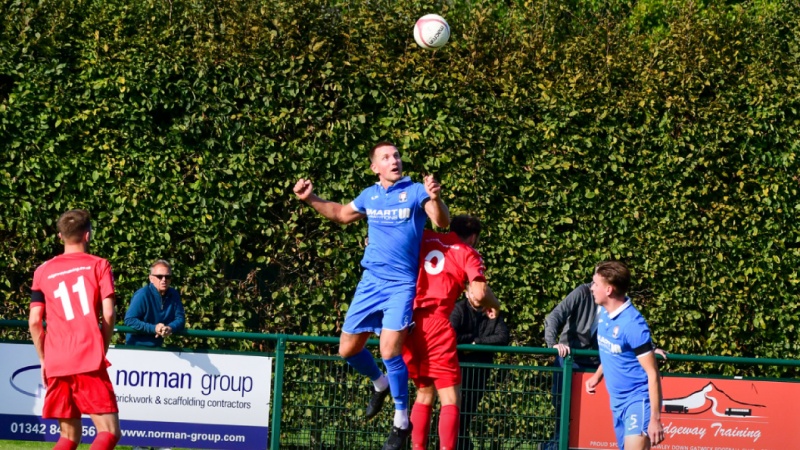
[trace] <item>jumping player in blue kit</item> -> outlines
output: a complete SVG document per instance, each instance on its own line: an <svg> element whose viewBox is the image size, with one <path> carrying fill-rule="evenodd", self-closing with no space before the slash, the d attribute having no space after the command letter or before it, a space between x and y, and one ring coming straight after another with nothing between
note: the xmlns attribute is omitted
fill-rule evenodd
<svg viewBox="0 0 800 450"><path fill-rule="evenodd" d="M446 228L450 223L449 210L440 198L441 185L431 176L426 176L423 183L415 183L403 176L401 156L395 145L389 142L378 142L369 152L370 168L379 177L376 184L363 190L357 198L347 205L325 200L315 195L310 180L300 178L294 188L294 193L323 216L337 223L348 224L367 217L368 225L368 243L361 264L364 270L353 300L347 312L340 337L339 353L355 370L371 379L373 386L365 417L371 418L378 414L387 395L391 392L395 405L394 426L384 445L384 450L401 449L412 430L408 418L408 371L402 357L402 346L410 324L419 266L419 255L424 226L428 216L437 227ZM380 335L380 353L387 370L384 376L365 344L372 333Z"/></svg>
<svg viewBox="0 0 800 450"><path fill-rule="evenodd" d="M605 261L596 266L591 289L596 304L603 308L599 313L597 335L601 364L585 386L587 393L593 394L597 386L605 376L618 446L622 450L647 450L663 441L664 433L660 418L662 398L660 378L649 328L641 313L633 306L626 293L630 285L631 274L625 264L617 261Z"/></svg>

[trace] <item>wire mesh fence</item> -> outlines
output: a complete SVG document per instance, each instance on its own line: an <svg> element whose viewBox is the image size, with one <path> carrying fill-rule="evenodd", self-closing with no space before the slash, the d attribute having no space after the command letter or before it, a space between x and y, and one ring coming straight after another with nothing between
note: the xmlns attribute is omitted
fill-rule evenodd
<svg viewBox="0 0 800 450"><path fill-rule="evenodd" d="M367 379L353 370L337 356L315 355L294 355L287 353L283 373L280 449L322 449L372 450L381 447L391 427L394 409L387 403L379 415L368 421L364 416L372 385ZM541 448L541 444L553 439L557 417L554 406L553 375L557 369L547 366L499 364L462 363L461 426L459 432L458 449L520 450ZM438 448L438 401L431 420L429 448ZM410 395L412 402L416 391L412 384Z"/></svg>

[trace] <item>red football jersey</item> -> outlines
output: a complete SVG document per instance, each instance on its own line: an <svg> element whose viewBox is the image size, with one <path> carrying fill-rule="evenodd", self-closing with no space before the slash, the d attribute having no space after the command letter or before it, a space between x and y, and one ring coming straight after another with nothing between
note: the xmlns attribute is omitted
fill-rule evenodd
<svg viewBox="0 0 800 450"><path fill-rule="evenodd" d="M425 230L423 236L420 255L420 266L414 305L414 309L435 305L437 313L449 318L450 314L469 281L485 281L484 273L485 269L483 261L479 253L470 246L466 244L453 232L444 234Z"/></svg>
<svg viewBox="0 0 800 450"><path fill-rule="evenodd" d="M44 342L45 367L47 376L62 376L83 373L106 367L105 348L99 325L99 318L102 311L102 300L111 296L115 293L112 273L110 263L105 259L85 253L68 253L56 257L39 266L34 273L32 288L32 306L38 302L44 306L44 319L46 323L46 332Z"/></svg>

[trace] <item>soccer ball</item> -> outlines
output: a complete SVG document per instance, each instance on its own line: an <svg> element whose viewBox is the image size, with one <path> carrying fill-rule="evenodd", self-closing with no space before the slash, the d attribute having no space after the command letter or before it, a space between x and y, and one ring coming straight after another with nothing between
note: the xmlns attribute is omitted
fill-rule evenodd
<svg viewBox="0 0 800 450"><path fill-rule="evenodd" d="M448 42L450 35L450 27L444 18L436 14L427 14L418 19L414 27L414 37L417 44L423 48L434 50L440 48Z"/></svg>

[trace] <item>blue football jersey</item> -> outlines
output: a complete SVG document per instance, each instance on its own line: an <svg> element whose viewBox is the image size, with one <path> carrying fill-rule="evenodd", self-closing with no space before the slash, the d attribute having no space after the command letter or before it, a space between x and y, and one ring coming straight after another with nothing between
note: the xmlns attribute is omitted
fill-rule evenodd
<svg viewBox="0 0 800 450"><path fill-rule="evenodd" d="M601 310L598 322L598 345L606 386L610 396L612 408L628 399L633 395L639 394L648 395L648 381L647 374L636 357L653 350L649 327L640 312L628 301L610 315L605 309Z"/></svg>
<svg viewBox="0 0 800 450"><path fill-rule="evenodd" d="M423 205L429 198L423 184L412 182L409 177L403 177L386 190L379 182L363 190L350 205L357 211L367 216L368 226L368 242L361 265L374 275L384 280L401 281L416 281L418 274L420 245L427 216Z"/></svg>

